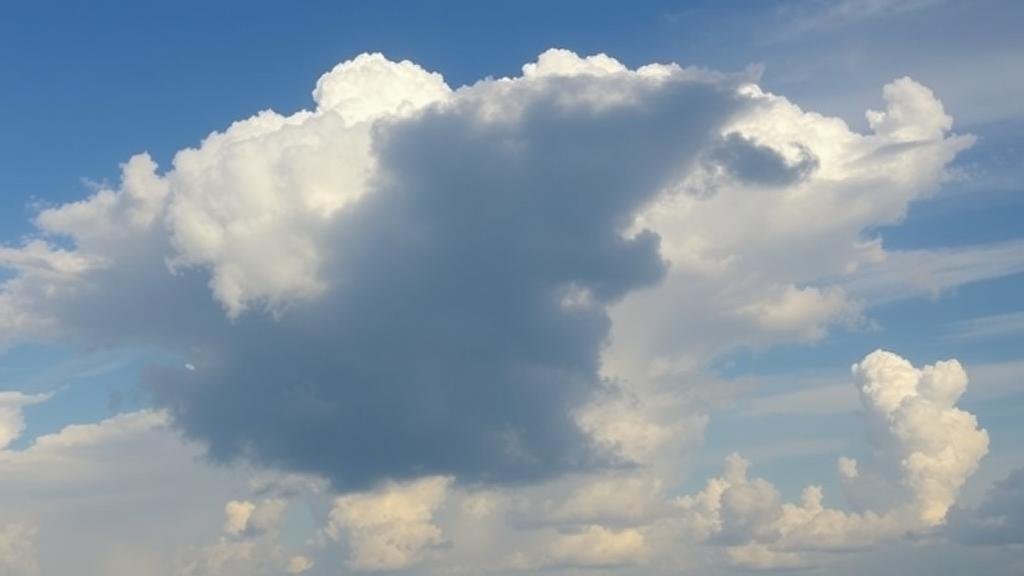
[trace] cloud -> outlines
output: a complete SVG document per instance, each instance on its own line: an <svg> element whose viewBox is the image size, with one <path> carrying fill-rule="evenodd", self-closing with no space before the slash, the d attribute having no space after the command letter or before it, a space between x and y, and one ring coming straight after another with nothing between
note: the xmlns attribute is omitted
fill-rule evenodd
<svg viewBox="0 0 1024 576"><path fill-rule="evenodd" d="M731 79L665 66L608 70L564 51L547 54L521 78L489 80L451 93L436 74L371 55L341 64L318 82L318 109L285 116L265 111L176 154L173 169L161 175L146 155L126 163L121 186L77 203L46 210L36 219L43 233L71 237L78 255L102 255L95 266L66 274L41 302L38 278L23 274L7 285L4 294L21 315L38 314L38 330L21 336L60 335L85 344L151 344L169 348L195 370L154 367L145 378L156 401L190 437L204 441L218 460L246 457L266 465L326 475L342 489L360 489L382 479L453 473L460 481L516 482L595 465L602 460L570 413L605 385L597 369L609 325L605 308L630 290L656 282L664 272L656 234L625 231L636 212L688 166L728 116L743 105ZM572 72L565 63L578 61L585 71ZM574 305L563 304L566 294L579 294Z"/></svg>
<svg viewBox="0 0 1024 576"><path fill-rule="evenodd" d="M1013 470L1005 479L998 482L990 489L986 499L974 508L955 506L950 511L946 533L955 541L971 545L998 546L1024 543L1024 469Z"/></svg>
<svg viewBox="0 0 1024 576"><path fill-rule="evenodd" d="M35 574L25 567L35 563L39 574L75 574L83 576L105 576L130 574L217 574L224 576L280 574L286 558L266 557L279 547L270 517L279 516L280 506L270 494L253 501L253 508L240 532L221 539L224 520L224 502L249 494L249 482L259 476L243 468L208 465L197 446L185 444L170 426L165 413L142 411L123 414L92 424L70 425L55 433L40 436L25 448L0 450L0 508L5 512L0 530L0 573L21 576Z"/></svg>
<svg viewBox="0 0 1024 576"><path fill-rule="evenodd" d="M189 550L185 555L183 565L176 571L187 576L213 576L241 574L280 574L282 569L290 573L300 573L312 567L312 562L302 555L289 557L279 541L279 526L288 502L279 498L269 498L256 503L246 500L231 500L224 506L225 520L223 534L213 544Z"/></svg>
<svg viewBox="0 0 1024 576"><path fill-rule="evenodd" d="M35 530L29 527L19 524L7 524L0 527L0 575L7 576L32 576L39 573L34 544Z"/></svg>
<svg viewBox="0 0 1024 576"><path fill-rule="evenodd" d="M897 142L907 142L911 143L932 141L943 136L952 128L953 118L946 114L941 103L931 90L907 77L902 77L886 85L882 93L889 105L885 111L871 110L866 112L866 117L873 132Z"/></svg>
<svg viewBox="0 0 1024 576"><path fill-rule="evenodd" d="M554 503L550 501L544 502L543 521L555 524L587 524L594 523L627 525L655 517L662 513L660 500L664 493L661 479L632 475L600 477L592 480L582 479L573 483L571 492L562 502Z"/></svg>
<svg viewBox="0 0 1024 576"><path fill-rule="evenodd" d="M743 308L741 312L750 316L763 328L778 333L792 333L795 338L810 341L821 340L827 333L827 327L831 324L844 322L851 326L855 326L863 320L860 305L849 301L842 289L834 288L823 290L812 287L798 289L793 286L786 286L780 290L778 295L761 300Z"/></svg>
<svg viewBox="0 0 1024 576"><path fill-rule="evenodd" d="M431 477L404 484L391 484L373 492L346 495L337 499L331 512L326 532L334 540L347 540L350 551L349 565L354 569L370 571L403 569L420 562L427 549L442 545L442 530L432 522L434 514L444 501L451 485L451 478Z"/></svg>
<svg viewBox="0 0 1024 576"><path fill-rule="evenodd" d="M828 32L868 20L887 19L914 13L939 4L945 0L907 0L903 1L885 0L842 0L831 3L821 3L815 2L798 4L783 9L783 13L788 15L791 21L789 26L785 28L789 35Z"/></svg>
<svg viewBox="0 0 1024 576"><path fill-rule="evenodd" d="M263 500L257 504L246 500L241 501L233 500L228 502L225 506L226 519L224 529L227 534L234 535L259 534L275 526L283 513L286 502L281 499L274 498Z"/></svg>
<svg viewBox="0 0 1024 576"><path fill-rule="evenodd" d="M792 503L737 455L701 491L678 498L690 449L700 443L711 412L751 386L708 374L715 360L736 349L819 341L837 328L858 329L877 303L1021 271L1018 243L914 252L890 252L871 230L903 219L909 203L927 197L971 137L952 134L952 120L932 91L905 77L884 88L885 108L869 113L871 131L861 133L759 88L748 79L664 64L630 69L610 57L550 50L523 67L522 75L451 89L437 73L370 53L340 64L316 82L313 108L288 115L263 111L180 151L164 171L143 153L124 163L119 185L38 213L38 233L16 247L0 247L0 264L13 271L0 290L0 336L8 342L46 338L82 347L152 346L175 357L143 375L158 408L44 436L24 451L0 451L0 488L19 526L39 526L34 545L45 573L160 573L169 566L187 574L325 573L341 568L344 554L351 569L456 572L621 568L649 573L714 572L718 561L748 569L797 569L821 563L823 555L936 529L987 449L987 434L956 404L967 378L955 361L918 369L891 353L874 353L857 365L858 389L773 397L750 407L753 414L789 414L811 405L833 414L859 393L869 423L872 458L839 462L851 509L826 507L821 487L810 486ZM295 498L307 498L316 536L301 546L282 543ZM91 509L122 520L124 535L87 531ZM21 394L5 417L11 439L20 431ZM828 438L775 452L821 451L837 446ZM170 516L187 516L187 534L160 532ZM276 471L267 485L254 480L247 464ZM30 509L40 501L70 502L59 511ZM326 478L340 495L328 502L317 479ZM206 449L181 442L179 431Z"/></svg>
<svg viewBox="0 0 1024 576"><path fill-rule="evenodd" d="M950 338L967 340L1005 338L1024 334L1024 312L1013 312L1009 313L979 317L953 323L950 327Z"/></svg>
<svg viewBox="0 0 1024 576"><path fill-rule="evenodd" d="M339 64L317 81L313 96L319 110L334 110L349 124L357 124L393 115L403 116L411 114L424 107L448 98L451 91L440 74L429 72L406 59L396 64L379 53L360 55L353 59Z"/></svg>
<svg viewBox="0 0 1024 576"><path fill-rule="evenodd" d="M32 395L11 391L0 391L0 450L4 449L20 436L25 426L22 409L27 406L44 402L50 398L52 394L36 394Z"/></svg>
<svg viewBox="0 0 1024 576"><path fill-rule="evenodd" d="M797 145L797 158L791 163L787 158L771 147L762 145L738 133L730 133L725 136L722 143L710 153L719 166L738 179L758 184L771 185L790 185L805 178L818 167L818 159L806 148Z"/></svg>
<svg viewBox="0 0 1024 576"><path fill-rule="evenodd" d="M857 492L861 486L861 474L851 464L844 467L843 480L852 492L876 501L894 498L906 504L908 512L922 525L931 526L941 523L966 479L975 472L981 459L988 451L989 439L986 431L979 428L975 416L954 406L967 386L967 375L959 363L953 359L916 369L907 360L889 352L875 351L852 369L858 379L862 401L869 424L869 436L876 449L877 476L892 485L891 474L897 473L898 482L882 491L895 490L895 494L865 494Z"/></svg>
<svg viewBox="0 0 1024 576"><path fill-rule="evenodd" d="M407 61L392 63L379 54L365 54L335 67L319 79L313 93L317 109L285 117L268 110L235 124L223 133L212 133L198 148L182 150L175 156L173 172L165 177L172 191L167 207L169 231L176 254L171 261L173 267L200 266L211 271L210 286L215 296L233 318L255 303L276 310L292 301L312 298L328 288L321 273L329 252L327 229L337 222L331 217L369 192L377 160L372 150L375 120L404 118L427 106L445 100L451 92L439 74L429 72Z"/></svg>
<svg viewBox="0 0 1024 576"><path fill-rule="evenodd" d="M950 289L959 286L1024 273L1024 242L1016 240L989 244L917 250L890 251L874 263L870 263L844 281L846 290L857 297L880 304L918 296L937 298Z"/></svg>
<svg viewBox="0 0 1024 576"><path fill-rule="evenodd" d="M824 507L821 486L807 486L799 503L784 503L776 487L766 480L748 476L750 462L735 454L728 458L722 475L709 480L703 491L676 499L681 519L680 529L695 538L725 547L728 561L745 568L764 569L811 567L816 561L805 553L861 550L908 533L925 531L942 524L959 491L988 449L988 434L978 427L974 416L954 406L968 384L966 374L955 359L917 369L898 355L880 350L871 353L853 367L874 451L872 460L863 471L857 461L844 457L838 461L838 470L854 512Z"/></svg>
<svg viewBox="0 0 1024 576"><path fill-rule="evenodd" d="M252 503L247 501L230 501L225 506L226 521L225 522L225 531L230 534L240 534L246 530L249 520L256 506Z"/></svg>
<svg viewBox="0 0 1024 576"><path fill-rule="evenodd" d="M900 220L910 202L933 190L947 163L973 139L949 133L953 122L930 90L906 78L889 84L867 135L759 89L745 77L656 64L630 69L606 55L582 57L555 49L524 66L522 75L450 89L439 74L370 54L341 63L317 82L314 108L287 115L264 111L179 152L164 172L144 153L124 164L120 185L37 215L38 236L2 255L16 273L0 290L0 318L6 339L55 339L81 346L155 346L191 368L154 365L144 375L145 385L172 423L219 461L247 460L269 468L326 476L338 490L365 491L380 482L441 475L460 483L517 484L607 467L667 464L702 436L708 406L723 402L742 386L706 376L709 363L730 349L819 340L835 327L857 328L873 301L849 288L860 271L888 256L870 228Z"/></svg>
<svg viewBox="0 0 1024 576"><path fill-rule="evenodd" d="M612 567L639 563L649 554L649 550L641 533L634 529L626 529L619 531L610 530L602 526L592 525L579 532L561 536L551 543L548 553L551 560L558 567Z"/></svg>
<svg viewBox="0 0 1024 576"><path fill-rule="evenodd" d="M951 134L951 120L931 91L909 79L901 79L884 88L885 109L871 114L876 120L870 133L855 133L843 121L806 111L784 98L748 84L739 89L749 103L721 128L721 139L702 153L693 168L667 192L648 205L633 223L632 230L651 230L659 235L661 253L669 265L664 280L652 288L632 291L611 307L611 343L604 355L603 372L633 387L669 386L736 348L759 349L782 343L819 341L835 328L857 329L867 324L871 307L888 300L933 292L904 289L896 277L906 275L906 254L888 252L872 229L901 221L911 201L930 195L941 180L945 165L973 142L973 137ZM979 254L964 255L960 269L939 279L945 287L1014 272L1022 262L1019 251L981 246L992 266L976 266ZM926 260L937 268L947 266L944 256L929 252ZM675 373L664 366L679 366Z"/></svg>

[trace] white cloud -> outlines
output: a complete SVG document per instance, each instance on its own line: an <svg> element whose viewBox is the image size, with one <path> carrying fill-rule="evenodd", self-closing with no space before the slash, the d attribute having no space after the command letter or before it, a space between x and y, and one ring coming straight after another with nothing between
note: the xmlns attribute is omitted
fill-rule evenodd
<svg viewBox="0 0 1024 576"><path fill-rule="evenodd" d="M432 104L443 101L450 96L451 91L440 74L428 71L407 60L396 63L389 60L379 53L362 54L351 60L339 64L318 79L313 95L319 111L335 111L349 124L356 124L397 115L405 115Z"/></svg>
<svg viewBox="0 0 1024 576"><path fill-rule="evenodd" d="M574 524L596 522L630 523L652 518L662 513L660 501L663 497L663 487L660 478L632 475L601 477L594 479L582 479L574 483L571 494L563 501L556 504L548 503L545 520L555 523L567 523Z"/></svg>
<svg viewBox="0 0 1024 576"><path fill-rule="evenodd" d="M988 434L978 427L974 416L954 406L967 385L967 376L955 359L918 369L891 352L875 351L853 367L869 428L869 438L876 451L866 470L855 460L841 457L837 468L852 504L860 509L852 512L824 507L822 488L808 485L799 503L783 503L777 489L765 479L748 477L749 462L736 455L729 456L722 476L710 479L703 491L677 499L683 530L695 537L725 546L729 560L745 568L790 568L813 565L815 561L803 553L822 551L845 551L863 549L910 532L926 530L941 524L967 478L972 475L988 449Z"/></svg>
<svg viewBox="0 0 1024 576"><path fill-rule="evenodd" d="M249 501L233 501L228 502L225 506L225 512L226 518L224 531L231 534L240 534L246 530L250 517L256 506Z"/></svg>
<svg viewBox="0 0 1024 576"><path fill-rule="evenodd" d="M710 149L693 170L636 218L632 230L651 229L660 234L662 255L672 264L666 277L656 288L633 292L612 309L612 342L605 354L605 373L633 384L651 377L651 365L680 364L700 367L723 352L744 346L758 348L780 343L821 340L833 326L859 327L871 306L892 297L891 291L906 297L920 292L900 290L892 275L905 274L904 253L890 254L868 230L901 221L911 201L928 196L940 182L945 165L974 138L949 134L951 120L931 91L906 78L885 87L886 110L871 113L876 120L871 134L854 133L843 121L802 110L781 96L766 93L752 84L739 89L751 105L720 129L726 144L737 148L724 155ZM986 246L987 256L1000 259L1002 266L977 269L974 255L965 255L962 270L939 279L943 287L1014 272L1024 263L1018 252ZM879 277L881 269L891 270L892 276ZM812 167L793 170L812 159ZM945 266L937 255L928 261Z"/></svg>
<svg viewBox="0 0 1024 576"><path fill-rule="evenodd" d="M604 54L600 54L581 58L573 52L563 49L551 49L541 54L536 63L525 64L522 69L525 77L596 75L600 76L628 72L628 69L616 60Z"/></svg>
<svg viewBox="0 0 1024 576"><path fill-rule="evenodd" d="M681 522L680 527L684 535L724 547L727 559L733 564L747 568L766 569L813 566L814 561L802 553L809 551L838 551L858 549L898 534L899 526L889 518L870 512L856 514L822 507L820 486L811 486L805 489L801 503L784 503L777 489L768 480L748 477L749 462L734 454L728 458L722 475L709 480L703 491L682 497L675 502L680 511Z"/></svg>
<svg viewBox="0 0 1024 576"><path fill-rule="evenodd" d="M300 573L312 567L311 561L303 556L288 557L286 552L279 542L279 525L287 504L286 500L279 498L268 498L255 503L247 500L231 500L225 506L224 535L210 545L192 549L184 555L184 562L179 571L185 576L201 576L277 574L283 569L291 573ZM298 571L292 572L293 567Z"/></svg>
<svg viewBox="0 0 1024 576"><path fill-rule="evenodd" d="M885 137L895 142L925 142L943 138L952 127L953 121L952 117L946 114L941 104L930 89L915 82L906 76L885 86L883 93L888 106L884 111L870 110L865 114L870 126L879 136Z"/></svg>
<svg viewBox="0 0 1024 576"><path fill-rule="evenodd" d="M776 291L780 294L756 302L741 309L741 313L748 315L764 330L784 334L790 333L798 340L814 341L822 339L826 335L829 325L844 322L853 327L862 319L859 305L849 301L841 288L833 287L823 290L810 287L799 289L793 286L788 286Z"/></svg>
<svg viewBox="0 0 1024 576"><path fill-rule="evenodd" d="M563 535L557 538L551 543L548 552L551 560L556 566L587 567L610 567L640 563L650 553L643 536L637 529L627 529L616 531L597 525L591 525L577 533Z"/></svg>
<svg viewBox="0 0 1024 576"><path fill-rule="evenodd" d="M967 386L967 375L959 363L953 359L916 369L904 359L890 352L876 351L854 366L870 428L870 437L877 450L879 474L883 477L892 470L898 470L899 501L910 500L906 506L919 525L930 526L941 523L966 479L975 472L981 459L988 451L989 440L986 431L979 428L975 416L954 406ZM844 481L855 491L858 486L859 474L844 476Z"/></svg>
<svg viewBox="0 0 1024 576"><path fill-rule="evenodd" d="M24 417L22 411L23 407L44 402L50 398L51 394L37 394L33 395L12 391L0 391L0 450L4 449L20 436L25 427Z"/></svg>
<svg viewBox="0 0 1024 576"><path fill-rule="evenodd" d="M274 498L264 500L258 503L254 503L246 500L241 501L235 500L229 501L225 506L225 514L226 518L224 528L225 532L231 535L258 534L272 528L277 524L286 505L285 500Z"/></svg>
<svg viewBox="0 0 1024 576"><path fill-rule="evenodd" d="M349 566L359 570L395 570L409 567L422 560L428 548L442 544L442 531L433 521L433 516L446 499L452 480L444 477L430 477L403 484L393 483L373 492L352 494L338 498L331 511L326 533L336 541L345 538L350 549Z"/></svg>
<svg viewBox="0 0 1024 576"><path fill-rule="evenodd" d="M281 574L288 557L277 540L276 526L285 504L277 495L252 501L252 506L228 506L231 522L224 526L224 502L239 494L249 494L253 473L242 467L209 466L198 447L183 442L168 426L166 414L144 411L119 415L97 423L68 426L58 432L38 437L23 450L0 450L0 503L6 528L0 528L0 573L12 576L74 574L85 576L172 575L189 574L241 576ZM28 571L32 561L38 565L38 572Z"/></svg>
<svg viewBox="0 0 1024 576"><path fill-rule="evenodd" d="M33 576L39 573L34 543L35 529L19 524L7 524L0 527L0 576Z"/></svg>
<svg viewBox="0 0 1024 576"><path fill-rule="evenodd" d="M523 77L488 80L452 91L437 73L367 54L339 65L316 83L314 109L285 116L266 110L181 151L162 174L146 154L125 163L119 186L38 214L39 237L0 251L0 264L15 272L0 288L0 327L3 339L61 338L90 345L153 344L186 357L154 390L171 412L138 412L41 438L27 451L0 453L0 486L20 517L40 527L36 541L46 573L111 574L113 564L146 574L177 564L194 573L295 573L333 569L312 551L285 549L275 538L285 501L242 488L237 469L197 466L198 450L173 436L170 420L209 444L211 455L320 472L348 490L344 474L358 474L359 490L334 500L322 533L346 548L350 567L359 570L439 569L477 573L482 569L633 566L671 574L695 541L710 541L737 567L783 569L810 565L817 550L846 550L938 524L988 447L973 417L954 406L967 381L957 363L918 369L887 354L870 356L856 368L878 460L840 465L856 510L826 508L815 485L793 504L737 457L699 493L668 502L685 470L687 452L701 441L710 411L750 385L708 376L707 366L729 350L818 341L838 326L857 329L874 304L1024 270L1019 243L923 252L890 252L869 230L901 221L910 202L928 197L951 160L973 140L950 133L952 121L930 90L905 77L885 87L886 109L869 113L871 132L862 134L738 78L663 64L630 70L612 58L552 50L523 67ZM106 533L72 535L91 519L59 523L79 506L147 519L121 543ZM173 513L204 533L176 535L165 546L190 551L177 561L140 545ZM622 469L588 471L561 426L576 426ZM485 483L522 466L539 484L472 493L457 484L459 472ZM754 413L785 413L802 400L783 396L751 408ZM486 284L476 267L495 262L513 273ZM517 356L498 374L468 359ZM22 426L18 409L0 418L13 439ZM76 504L35 513L40 498ZM832 398L831 410L844 400L830 390L810 399ZM365 438L379 439L379 451L368 456ZM365 489L388 475L406 479ZM59 559L61 541L77 542ZM460 466L466 453L482 461Z"/></svg>
<svg viewBox="0 0 1024 576"><path fill-rule="evenodd" d="M286 117L269 110L232 125L226 132L210 134L198 148L180 151L174 160L174 171L166 177L172 193L166 213L170 236L177 253L170 262L175 266L199 265L210 269L212 292L233 317L255 303L277 310L292 300L316 297L325 287L320 268L325 258L324 236L331 216L366 193L377 164L371 149L374 121L406 117L427 106L446 100L451 92L439 74L427 71L409 61L391 62L379 54L364 54L340 64L320 78L313 93L317 106L315 111L301 111Z"/></svg>
<svg viewBox="0 0 1024 576"><path fill-rule="evenodd" d="M843 280L847 292L859 298L880 304L916 296L938 297L948 290L959 286L1017 274L1024 272L1024 243L1018 239L999 243L919 250L892 251L885 253L883 258L862 268L858 273Z"/></svg>

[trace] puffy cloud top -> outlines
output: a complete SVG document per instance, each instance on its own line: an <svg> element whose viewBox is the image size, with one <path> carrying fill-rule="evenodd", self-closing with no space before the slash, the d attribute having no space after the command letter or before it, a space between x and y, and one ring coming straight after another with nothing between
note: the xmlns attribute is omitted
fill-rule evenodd
<svg viewBox="0 0 1024 576"><path fill-rule="evenodd" d="M360 55L353 59L339 64L329 72L320 77L312 94L319 112L331 110L341 116L348 125L396 115L406 115L433 103L445 100L452 93L440 74L428 71L407 60L395 63L378 53Z"/></svg>
<svg viewBox="0 0 1024 576"><path fill-rule="evenodd" d="M967 478L976 471L981 458L988 452L989 439L986 431L979 428L975 416L956 407L955 403L964 392L968 379L965 371L957 360L944 361L917 369L904 359L890 352L878 350L853 367L853 373L857 376L863 404L871 425L871 438L878 450L881 467L899 470L898 498L911 498L911 510L927 526L942 522L957 493ZM860 477L855 462L847 461L841 467L846 481L856 490Z"/></svg>

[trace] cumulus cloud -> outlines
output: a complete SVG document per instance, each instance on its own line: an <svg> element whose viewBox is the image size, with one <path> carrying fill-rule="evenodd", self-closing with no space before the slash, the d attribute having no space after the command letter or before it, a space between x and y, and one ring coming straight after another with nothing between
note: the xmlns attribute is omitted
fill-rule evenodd
<svg viewBox="0 0 1024 576"><path fill-rule="evenodd" d="M625 381L681 379L688 371L652 373L651 366L677 365L692 368L735 348L820 340L835 326L854 328L862 325L864 310L889 296L887 289L904 297L915 293L896 289L904 255L885 250L882 239L869 232L873 227L900 222L912 200L927 196L942 179L945 165L973 142L973 137L950 134L951 120L930 90L906 78L885 87L886 109L869 114L874 120L872 133L856 133L841 120L803 110L785 98L747 83L738 89L748 104L721 127L719 142L703 151L694 167L667 192L648 205L632 225L635 230L650 229L661 237L661 253L668 263L666 278L652 289L634 291L612 307L611 345L605 354L604 372ZM1012 270L1023 261L1005 252L1002 270ZM948 286L978 278L969 274L949 278ZM977 263L980 254L964 255L961 269ZM938 254L918 254L939 264ZM866 272L878 290L867 290Z"/></svg>
<svg viewBox="0 0 1024 576"><path fill-rule="evenodd" d="M102 190L87 200L42 211L36 221L49 245L28 245L14 253L38 251L54 262L67 256L48 239L68 236L84 265L62 272L59 280L26 272L5 284L6 325L27 326L12 337L55 335L85 344L156 344L184 357L193 370L152 369L145 378L157 402L190 437L204 441L217 459L246 457L267 465L327 475L338 487L363 488L384 477L405 478L429 473L454 474L461 481L516 482L595 465L602 460L571 415L604 385L598 366L609 326L606 308L632 289L656 282L665 273L657 234L627 230L637 212L684 172L729 116L745 105L733 78L658 65L629 70L605 56L585 59L557 50L544 55L519 78L489 80L451 92L438 75L409 64L367 55L339 65L317 83L317 109L283 116L267 110L176 154L172 169L161 175L145 154L129 160L117 190Z"/></svg>
<svg viewBox="0 0 1024 576"><path fill-rule="evenodd" d="M28 394L12 391L0 391L0 450L4 449L20 436L25 426L24 417L22 411L23 407L44 402L50 398L51 394Z"/></svg>
<svg viewBox="0 0 1024 576"><path fill-rule="evenodd" d="M317 108L285 117L268 110L232 125L227 131L211 134L198 148L184 150L176 155L173 172L165 177L173 192L167 207L168 228L176 251L171 266L201 266L210 270L210 289L233 317L255 303L275 310L294 300L312 298L327 288L322 269L329 254L327 231L336 212L358 200L371 186L377 159L371 148L374 121L406 117L425 106L445 100L451 92L439 74L428 72L408 61L393 63L379 54L365 54L335 67L319 79L313 93Z"/></svg>
<svg viewBox="0 0 1024 576"><path fill-rule="evenodd" d="M253 503L246 501L230 501L225 506L225 513L226 517L225 524L225 531L230 534L239 534L245 531L255 507Z"/></svg>
<svg viewBox="0 0 1024 576"><path fill-rule="evenodd" d="M37 437L25 448L0 450L0 574L15 576L74 574L85 576L118 576L127 574L237 576L282 574L292 556L307 553L302 547L286 546L278 536L287 498L308 497L316 503L319 485L307 482L300 491L280 487L298 483L279 475L238 467L210 466L199 447L184 443L162 412L142 411L122 414L96 423L71 425L53 433Z"/></svg>
<svg viewBox="0 0 1024 576"><path fill-rule="evenodd" d="M551 560L556 566L585 567L611 567L639 563L649 554L649 550L641 533L635 529L627 529L616 531L597 525L592 525L577 533L562 535L552 542L548 551Z"/></svg>
<svg viewBox="0 0 1024 576"><path fill-rule="evenodd" d="M926 525L934 525L942 521L967 477L974 473L981 459L988 451L989 440L986 431L979 428L975 416L956 407L956 403L964 392L968 381L966 372L955 359L917 369L904 359L890 352L875 351L853 367L870 427L870 439L875 449L877 477L887 478L897 471L899 482L887 488L898 491L888 499L911 500L909 506L917 520ZM858 489L861 473L853 460L845 460L840 467L844 481L852 491Z"/></svg>
<svg viewBox="0 0 1024 576"><path fill-rule="evenodd" d="M988 449L988 437L972 415L954 406L967 385L967 374L956 360L944 361L918 369L894 353L877 350L852 367L868 426L869 439L874 449L873 458L864 471L856 460L844 457L838 461L838 470L854 512L824 507L821 486L807 486L799 503L785 503L775 486L765 479L748 477L749 462L737 455L729 456L722 476L710 479L703 491L677 499L676 505L681 511L682 529L695 538L725 547L730 562L746 568L769 569L813 566L806 552L859 550L912 532L927 530L942 524L962 485L973 474Z"/></svg>
<svg viewBox="0 0 1024 576"><path fill-rule="evenodd" d="M430 477L403 484L391 484L373 492L350 494L336 499L325 533L333 539L347 541L350 551L349 565L356 569L369 571L402 569L418 563L428 549L443 544L442 530L434 523L433 516L448 494L452 479L443 477Z"/></svg>
<svg viewBox="0 0 1024 576"><path fill-rule="evenodd" d="M239 501L235 500L229 501L225 506L225 532L231 535L258 534L275 526L279 520L286 504L284 500L273 498L256 503L246 500Z"/></svg>
<svg viewBox="0 0 1024 576"><path fill-rule="evenodd" d="M841 467L855 511L828 510L812 486L798 504L784 503L772 484L749 476L738 458L704 492L674 507L663 506L679 475L684 452L701 441L709 409L730 400L744 385L707 375L710 363L735 348L821 340L835 327L859 328L880 292L864 288L864 273L900 261L869 230L901 220L910 203L934 190L948 162L973 141L951 133L952 121L930 90L906 78L884 88L885 109L869 113L870 132L862 134L755 86L750 78L655 64L631 70L612 58L551 50L523 68L522 75L450 89L437 72L367 54L338 65L316 83L313 108L286 115L264 110L179 152L163 172L145 153L127 161L119 185L37 215L37 236L0 252L0 264L15 271L0 290L0 324L5 341L52 338L83 346L152 345L175 356L185 368L153 365L143 377L160 411L146 415L203 443L212 458L322 476L347 495L335 502L324 533L348 545L353 567L384 570L417 565L446 543L440 520L450 495L466 486L518 485L530 498L466 497L461 517L498 525L504 516L543 533L543 543L517 534L528 565L601 566L647 562L665 542L666 516L685 515L689 533L725 548L734 564L790 567L803 563L802 550L839 548L885 533L936 524L985 449L975 422L953 405L963 385L953 364L923 369L894 409L889 398L899 386L872 372L877 356L859 364L878 458ZM202 569L246 565L274 523L258 519L274 497L229 494L209 508L228 517ZM933 416L963 433L962 443L926 425ZM1021 256L1004 248L996 272L1017 269ZM273 569L286 569L298 555L281 551ZM911 502L897 518L888 502L901 497ZM545 481L532 493L521 482ZM295 571L315 569L296 559ZM942 280L953 286L968 274Z"/></svg>
<svg viewBox="0 0 1024 576"><path fill-rule="evenodd" d="M183 564L178 571L185 576L225 576L239 574L280 574L282 569L290 573L300 573L312 567L312 562L303 555L288 557L286 551L279 542L279 525L288 502L280 498L269 498L258 502L243 500L230 500L224 507L225 520L222 535L212 544L192 549L184 555Z"/></svg>
<svg viewBox="0 0 1024 576"><path fill-rule="evenodd" d="M886 137L896 142L925 142L941 138L952 126L953 118L946 114L941 104L930 89L919 84L908 77L902 77L885 86L883 93L889 105L885 111L870 110L866 114L867 120L876 134Z"/></svg>

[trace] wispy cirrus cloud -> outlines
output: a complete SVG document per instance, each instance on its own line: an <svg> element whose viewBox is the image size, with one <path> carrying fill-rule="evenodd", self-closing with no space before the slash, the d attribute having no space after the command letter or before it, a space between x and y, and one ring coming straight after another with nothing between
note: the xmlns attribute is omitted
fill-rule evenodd
<svg viewBox="0 0 1024 576"><path fill-rule="evenodd" d="M1007 313L985 316L955 322L948 327L948 337L955 339L970 340L983 340L997 338L1003 338L1024 335L1024 312L1011 312Z"/></svg>

